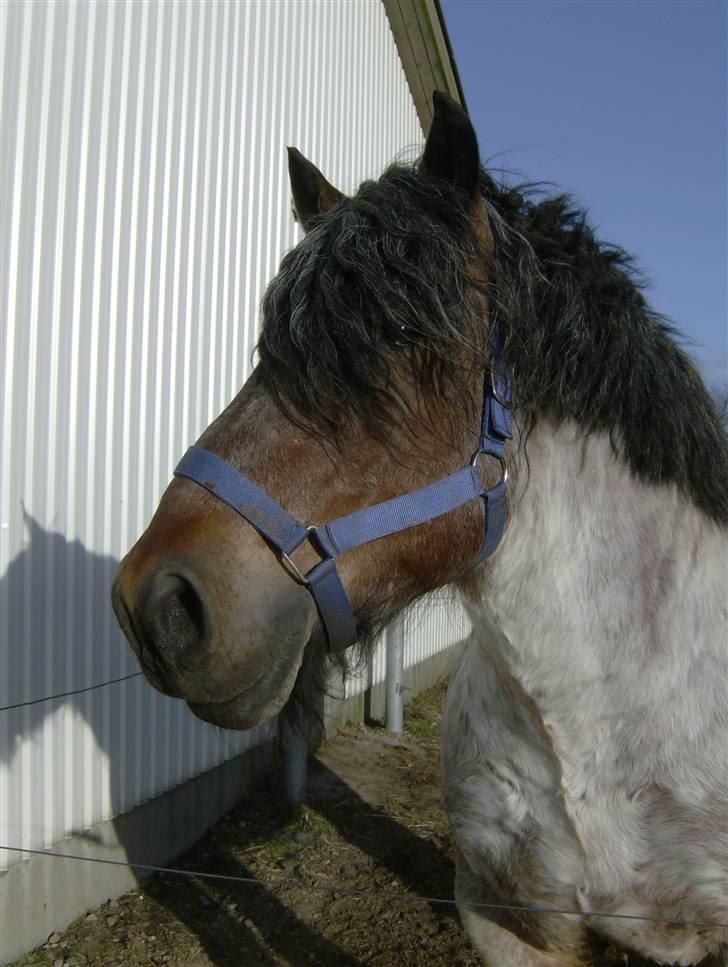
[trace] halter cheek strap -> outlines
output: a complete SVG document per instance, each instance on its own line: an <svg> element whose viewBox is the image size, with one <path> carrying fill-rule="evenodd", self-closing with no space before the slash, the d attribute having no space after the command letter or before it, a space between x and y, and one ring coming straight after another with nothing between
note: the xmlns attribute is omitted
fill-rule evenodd
<svg viewBox="0 0 728 967"><path fill-rule="evenodd" d="M313 597L328 640L330 650L338 652L353 644L357 637L356 625L349 600L336 567L337 558L351 549L437 518L476 498L482 498L484 505L485 531L478 562L485 560L498 546L505 527L507 499L506 441L512 437L512 387L494 354L490 381L485 388L479 448L468 466L423 488L353 512L315 527L305 525L290 514L256 484L211 452L195 446L189 448L174 471L175 475L190 479L204 488L241 516L279 552L281 561L293 579L306 586ZM289 557L308 538L324 558L304 575ZM494 456L502 466L502 478L494 487L485 488L477 465L482 455Z"/></svg>

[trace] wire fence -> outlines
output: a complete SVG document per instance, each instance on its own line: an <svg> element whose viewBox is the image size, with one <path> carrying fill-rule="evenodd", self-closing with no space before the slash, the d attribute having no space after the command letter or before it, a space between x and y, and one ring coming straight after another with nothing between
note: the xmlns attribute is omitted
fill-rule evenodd
<svg viewBox="0 0 728 967"><path fill-rule="evenodd" d="M8 711L31 706L96 690L110 685L136 678L141 676L143 672L139 671L130 674L85 687L54 694L34 699L16 703L0 707L0 712Z"/></svg>
<svg viewBox="0 0 728 967"><path fill-rule="evenodd" d="M298 882L289 879L265 880L259 878L194 870L85 856L48 850L39 850L0 844L1 850L128 868L149 873L242 884L271 890L283 888L336 895L378 899L403 902L422 902L434 905L457 906L457 901L451 898L431 897L413 893L401 893L370 890L338 884L314 884ZM578 911L545 906L489 903L468 901L469 908L547 915L559 915L584 918L613 919L709 929L728 928L728 922L712 922L699 920L655 917L643 915L597 911Z"/></svg>

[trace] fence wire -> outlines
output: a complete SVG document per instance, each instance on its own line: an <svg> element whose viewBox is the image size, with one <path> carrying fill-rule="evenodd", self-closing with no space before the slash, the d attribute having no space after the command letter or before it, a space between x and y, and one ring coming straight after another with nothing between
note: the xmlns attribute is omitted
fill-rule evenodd
<svg viewBox="0 0 728 967"><path fill-rule="evenodd" d="M301 883L287 879L271 880L171 867L160 867L154 865L84 856L47 850L40 850L0 844L0 850L4 850L100 864L117 866L165 875L242 884L271 890L283 888L321 893L405 902L417 902L454 907L458 905L454 899L424 896L419 894L375 891L335 884L317 884ZM469 908L549 915L561 915L586 918L604 918L672 925L701 927L709 929L728 928L728 922L710 922L698 920L653 917L643 915L592 911L578 911L542 906L472 902L468 901Z"/></svg>
<svg viewBox="0 0 728 967"><path fill-rule="evenodd" d="M141 676L143 672L139 671L123 676L85 687L13 704L2 707L0 707L0 712L4 712L34 705L88 692Z"/></svg>

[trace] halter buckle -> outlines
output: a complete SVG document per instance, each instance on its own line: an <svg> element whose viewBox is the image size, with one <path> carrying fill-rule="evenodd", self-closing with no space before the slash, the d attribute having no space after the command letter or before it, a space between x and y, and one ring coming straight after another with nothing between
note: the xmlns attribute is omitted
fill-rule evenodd
<svg viewBox="0 0 728 967"><path fill-rule="evenodd" d="M304 575L289 555L281 550L279 557L281 563L291 578L297 583L304 587L310 588L310 582L306 575ZM317 529L315 525L309 525L305 528L307 532L305 540L309 541L317 552L319 553L316 543L312 538L316 533ZM300 547L301 543L296 546Z"/></svg>

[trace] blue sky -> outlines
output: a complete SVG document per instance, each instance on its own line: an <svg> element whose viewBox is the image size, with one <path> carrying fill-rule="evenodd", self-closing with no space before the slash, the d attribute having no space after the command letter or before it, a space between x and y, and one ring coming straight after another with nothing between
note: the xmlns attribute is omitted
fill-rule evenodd
<svg viewBox="0 0 728 967"><path fill-rule="evenodd" d="M588 209L601 237L631 251L650 283L647 297L695 343L691 348L710 385L728 380L727 120L728 4L720 0L441 0L470 113L479 136L482 157L492 166L513 169L529 180L547 180L570 192Z"/></svg>

